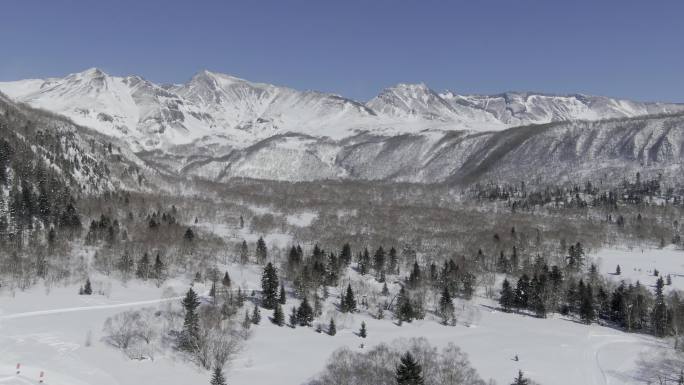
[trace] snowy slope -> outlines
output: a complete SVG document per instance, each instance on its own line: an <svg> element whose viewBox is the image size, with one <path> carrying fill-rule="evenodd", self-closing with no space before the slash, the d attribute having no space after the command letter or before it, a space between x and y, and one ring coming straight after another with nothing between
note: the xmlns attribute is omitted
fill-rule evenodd
<svg viewBox="0 0 684 385"><path fill-rule="evenodd" d="M497 311L495 303L482 298L457 304L458 325L444 326L430 316L426 319L398 326L390 319L375 319L363 312L352 315L341 314L333 308L340 292L333 287L319 322L325 323L334 316L338 327L337 335L331 336L306 328L277 327L267 320L271 312L263 309L261 325L252 326L253 334L226 372L228 383L238 385L271 385L276 372L279 385L301 385L323 369L330 354L341 346L360 351L362 343L367 347L401 338L424 337L437 347L453 342L467 353L472 364L484 379L492 378L499 384L508 384L519 369L538 383L559 385L582 384L640 384L639 361L672 348L666 342L644 335L624 332L595 324L587 326L559 316L542 319ZM130 308L150 307L162 308L178 300L177 295L187 289L189 282L173 280L160 289L151 284L132 282L125 286L110 277L98 276L93 280L96 290L104 289L107 295L77 296L77 285L48 289L36 287L24 292L0 292L0 383L19 384L36 383L39 371L45 371L47 384L60 385L102 384L109 385L133 385L141 382L177 385L208 382L210 373L168 352L157 352L152 360L131 360L103 340L102 324L107 317ZM235 282L249 288L258 288L261 269L257 265L242 266L232 264L225 266ZM362 320L367 323L368 337L363 340L355 334ZM17 362L22 363L22 375L14 376L14 369ZM85 344L88 331L92 332L92 346ZM196 284L196 289L205 293L209 286ZM297 305L297 300L289 298L287 308ZM350 271L350 279L364 279ZM398 290L396 285L390 285L392 291ZM517 354L520 361L512 360Z"/></svg>

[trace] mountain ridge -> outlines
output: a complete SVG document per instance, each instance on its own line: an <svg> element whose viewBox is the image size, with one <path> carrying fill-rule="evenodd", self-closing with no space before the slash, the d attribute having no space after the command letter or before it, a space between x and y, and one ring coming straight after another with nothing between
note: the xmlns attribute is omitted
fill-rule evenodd
<svg viewBox="0 0 684 385"><path fill-rule="evenodd" d="M0 83L0 90L16 100L69 117L77 123L126 141L136 151L168 148L179 145L187 145L199 140L212 140L218 144L242 149L276 134L292 132L338 140L365 132L389 136L427 131L499 131L513 126L571 120L595 120L614 117L632 117L656 113L684 111L684 104L668 103L648 103L579 94L557 95L532 92L507 92L491 95L460 95L452 91L436 92L425 84L401 83L381 90L376 97L364 103L340 95L253 82L233 76L207 70L200 71L184 84L158 85L137 75L112 76L96 67L60 78L31 79Z"/></svg>

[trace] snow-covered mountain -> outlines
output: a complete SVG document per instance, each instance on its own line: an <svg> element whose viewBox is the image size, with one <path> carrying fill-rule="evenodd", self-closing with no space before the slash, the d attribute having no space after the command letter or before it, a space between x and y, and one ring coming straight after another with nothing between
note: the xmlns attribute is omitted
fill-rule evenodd
<svg viewBox="0 0 684 385"><path fill-rule="evenodd" d="M512 126L581 119L592 120L684 111L684 105L634 102L607 98L578 95L558 96L527 93L508 93L494 96L460 95L453 92L437 93L423 84L401 84L384 90L366 104L336 95L251 82L219 73L201 71L185 84L167 86L155 84L138 76L113 77L98 69L89 69L63 78L34 79L0 83L0 90L16 100L67 116L77 123L125 141L136 151L161 149L166 150L175 146L210 142L221 148L246 148L272 136L293 133L338 140L364 133L388 136L434 131L498 131Z"/></svg>

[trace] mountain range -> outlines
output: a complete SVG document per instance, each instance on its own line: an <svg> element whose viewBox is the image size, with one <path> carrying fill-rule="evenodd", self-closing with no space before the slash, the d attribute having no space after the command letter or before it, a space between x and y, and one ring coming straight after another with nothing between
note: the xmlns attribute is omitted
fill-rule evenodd
<svg viewBox="0 0 684 385"><path fill-rule="evenodd" d="M127 146L135 156L160 172L225 181L233 177L248 177L291 181L346 178L422 182L471 182L484 179L551 178L623 174L637 168L653 168L677 176L682 159L684 105L672 103L644 103L598 96L511 92L495 95L461 95L451 91L437 92L422 84L400 84L383 90L368 102L362 102L336 95L251 82L227 75L206 71L199 72L185 84L171 85L156 84L137 76L113 77L97 68L61 78L34 79L0 83L0 91L16 101L66 116L78 125L90 128Z"/></svg>

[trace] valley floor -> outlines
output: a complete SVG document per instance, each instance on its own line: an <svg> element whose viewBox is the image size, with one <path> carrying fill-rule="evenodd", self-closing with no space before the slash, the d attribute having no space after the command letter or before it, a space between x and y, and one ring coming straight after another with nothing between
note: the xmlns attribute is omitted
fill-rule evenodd
<svg viewBox="0 0 684 385"><path fill-rule="evenodd" d="M557 315L546 319L499 312L492 301L479 298L469 303L460 303L458 326L443 326L429 318L398 326L391 319L378 320L362 313L339 319L336 337L317 332L312 328L277 327L267 320L271 311L262 311L262 324L252 327L253 334L227 371L229 383L235 385L301 384L323 369L330 353L342 346L359 349L398 338L425 337L437 347L452 341L467 352L473 365L484 379L493 379L500 384L508 384L519 369L541 384L642 384L639 362L667 349L667 342L644 335L626 333L599 325L587 326ZM0 292L0 384L36 384L40 371L45 371L45 384L62 385L132 385L141 383L179 385L208 383L209 373L173 354L160 352L151 360L131 360L103 341L102 327L106 318L128 308L167 306L186 290L189 282L172 281L159 288L153 285L130 281L127 287L105 277L94 278L94 289L103 291L106 295L78 296L78 286L53 288L48 292L40 285L25 292ZM604 250L599 253L605 265L624 264L624 271L634 271L628 261L638 264L637 251ZM256 265L243 268L231 264L229 269L234 282L252 288L258 284L260 269ZM684 261L684 253L672 250L650 250L648 255L659 260L661 252L674 259L660 271L676 274L684 273L680 261ZM321 322L326 323L337 293L332 290ZM355 335L362 320L368 326L368 337L363 339ZM17 362L22 364L20 376L14 375ZM92 335L90 347L85 344L89 331ZM641 268L646 271L651 265L647 261ZM286 313L292 305L290 300L285 308ZM676 282L684 280L677 276Z"/></svg>

